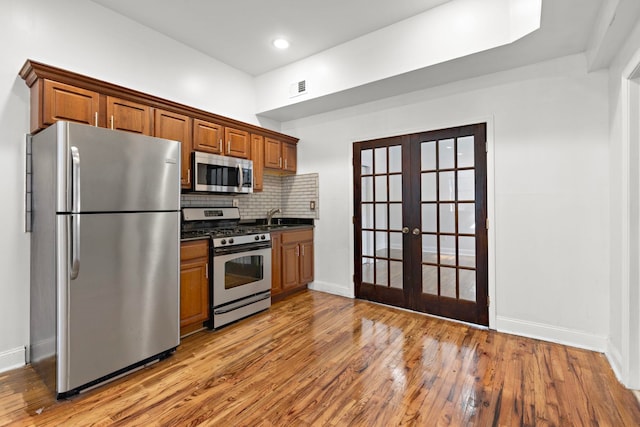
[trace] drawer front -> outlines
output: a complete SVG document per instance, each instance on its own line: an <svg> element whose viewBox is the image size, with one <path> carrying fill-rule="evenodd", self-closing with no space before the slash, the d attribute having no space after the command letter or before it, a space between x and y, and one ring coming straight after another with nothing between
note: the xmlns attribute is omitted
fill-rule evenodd
<svg viewBox="0 0 640 427"><path fill-rule="evenodd" d="M303 229L305 230L287 231L282 232L282 242L283 244L299 242L304 241L313 240L313 229Z"/></svg>
<svg viewBox="0 0 640 427"><path fill-rule="evenodd" d="M209 241L207 238L202 240L192 241L186 242L182 242L181 245L180 257L181 261L186 260L200 258L204 257L208 258Z"/></svg>

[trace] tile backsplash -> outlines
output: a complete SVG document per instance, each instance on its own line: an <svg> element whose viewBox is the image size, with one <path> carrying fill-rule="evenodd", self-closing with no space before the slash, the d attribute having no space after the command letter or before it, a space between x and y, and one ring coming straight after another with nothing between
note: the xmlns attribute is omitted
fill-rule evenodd
<svg viewBox="0 0 640 427"><path fill-rule="evenodd" d="M182 207L199 206L233 206L233 199L237 199L242 219L256 219L265 218L268 211L273 208L280 208L282 212L274 216L274 218L282 217L319 219L319 182L317 173L300 175L282 176L265 175L263 182L263 191L244 195L235 195L231 196L187 193L182 195L181 200ZM315 210L310 209L310 203L315 204Z"/></svg>

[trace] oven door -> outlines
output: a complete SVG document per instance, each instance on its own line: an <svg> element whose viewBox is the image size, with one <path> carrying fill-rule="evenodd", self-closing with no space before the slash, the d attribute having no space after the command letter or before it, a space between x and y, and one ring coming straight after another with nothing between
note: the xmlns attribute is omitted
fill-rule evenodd
<svg viewBox="0 0 640 427"><path fill-rule="evenodd" d="M216 307L248 297L271 289L271 249L270 242L260 249L226 248L215 249L213 257L213 276L212 285L213 289L212 306Z"/></svg>
<svg viewBox="0 0 640 427"><path fill-rule="evenodd" d="M209 154L208 153L194 152L193 157L194 182L193 187L194 191L198 191L222 193L251 193L253 190L253 162L249 160L235 158Z"/></svg>

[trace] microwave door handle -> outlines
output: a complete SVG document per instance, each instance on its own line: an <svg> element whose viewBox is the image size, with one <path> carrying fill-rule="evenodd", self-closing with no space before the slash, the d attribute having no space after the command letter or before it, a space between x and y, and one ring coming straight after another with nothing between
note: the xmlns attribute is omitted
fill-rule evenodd
<svg viewBox="0 0 640 427"><path fill-rule="evenodd" d="M238 167L239 175L239 183L238 187L241 188L243 187L244 183L244 179L242 166L243 165L239 164L236 166Z"/></svg>
<svg viewBox="0 0 640 427"><path fill-rule="evenodd" d="M70 279L73 280L77 278L80 267L80 212L81 208L80 175L80 156L77 147L73 146L70 149L71 153L72 167L72 208L71 219L72 223L71 228L72 237L71 246L72 244L71 253L72 257L71 262L71 266Z"/></svg>

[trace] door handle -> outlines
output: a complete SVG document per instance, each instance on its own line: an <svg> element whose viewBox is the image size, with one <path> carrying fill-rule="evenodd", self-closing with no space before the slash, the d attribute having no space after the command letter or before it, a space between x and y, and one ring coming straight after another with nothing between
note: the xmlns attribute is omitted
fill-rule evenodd
<svg viewBox="0 0 640 427"><path fill-rule="evenodd" d="M420 230L418 228L414 228L412 231L413 236L414 235L418 235L420 234Z"/></svg>
<svg viewBox="0 0 640 427"><path fill-rule="evenodd" d="M72 167L72 198L71 231L72 235L71 250L71 266L70 279L72 280L76 279L79 273L80 265L80 217L81 203L80 180L80 155L77 147L73 146L70 149L71 153Z"/></svg>
<svg viewBox="0 0 640 427"><path fill-rule="evenodd" d="M403 227L402 229L402 233L404 234L408 234L409 232L409 228L407 227Z"/></svg>

